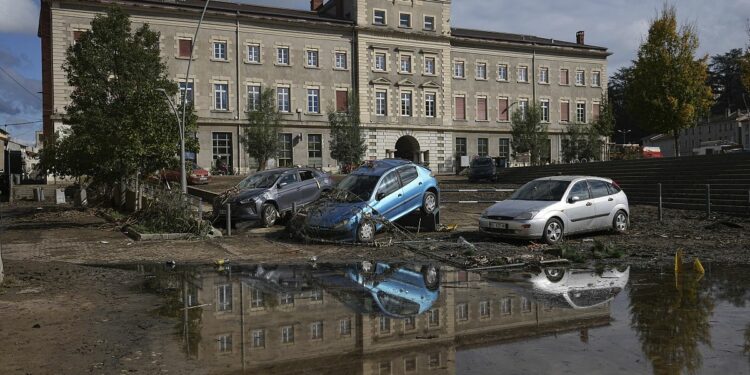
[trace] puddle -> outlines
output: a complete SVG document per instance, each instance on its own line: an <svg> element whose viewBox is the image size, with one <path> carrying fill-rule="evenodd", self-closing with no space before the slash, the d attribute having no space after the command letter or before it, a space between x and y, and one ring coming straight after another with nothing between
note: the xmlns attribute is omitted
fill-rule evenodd
<svg viewBox="0 0 750 375"><path fill-rule="evenodd" d="M703 277L689 271L676 278L670 269L639 269L624 267L602 269L534 268L475 273L427 264L364 263L336 265L226 265L222 267L198 267L140 266L146 290L163 296L165 303L156 311L175 320L175 337L189 361L212 372L280 374L307 373L358 374L495 374L499 372L517 374L604 373L611 374L750 373L750 278L743 269L708 267Z"/></svg>

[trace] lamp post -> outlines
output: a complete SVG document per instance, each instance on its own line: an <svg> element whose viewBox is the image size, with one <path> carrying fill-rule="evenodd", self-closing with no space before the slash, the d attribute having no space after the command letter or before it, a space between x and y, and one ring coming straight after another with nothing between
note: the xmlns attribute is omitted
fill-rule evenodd
<svg viewBox="0 0 750 375"><path fill-rule="evenodd" d="M623 144L627 144L627 134L631 132L633 130L627 130L621 129L616 131L621 134L622 134L623 138Z"/></svg>
<svg viewBox="0 0 750 375"><path fill-rule="evenodd" d="M172 110L175 115L177 121L180 141L180 168L181 190L183 194L187 194L187 181L185 159L185 128L183 120L181 120L173 101L169 96L164 89L156 89L156 91L162 93L169 104Z"/></svg>

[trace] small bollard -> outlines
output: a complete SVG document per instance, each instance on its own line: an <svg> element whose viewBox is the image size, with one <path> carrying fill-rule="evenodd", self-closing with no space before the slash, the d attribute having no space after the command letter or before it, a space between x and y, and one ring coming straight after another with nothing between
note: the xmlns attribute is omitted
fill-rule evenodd
<svg viewBox="0 0 750 375"><path fill-rule="evenodd" d="M711 216L711 191L710 184L706 184L706 208L707 218L711 219L710 218Z"/></svg>
<svg viewBox="0 0 750 375"><path fill-rule="evenodd" d="M659 222L663 222L663 211L662 190L662 184L658 182L658 218Z"/></svg>
<svg viewBox="0 0 750 375"><path fill-rule="evenodd" d="M226 206L227 210L226 211L226 218L227 232L227 236L231 236L232 234L231 212L231 204L227 202Z"/></svg>

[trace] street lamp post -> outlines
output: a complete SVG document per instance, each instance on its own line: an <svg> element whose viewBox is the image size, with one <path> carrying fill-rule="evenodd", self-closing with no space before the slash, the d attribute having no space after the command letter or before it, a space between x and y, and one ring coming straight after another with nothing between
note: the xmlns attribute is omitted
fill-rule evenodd
<svg viewBox="0 0 750 375"><path fill-rule="evenodd" d="M183 194L187 194L187 178L186 174L185 153L185 124L181 119L175 106L174 103L164 89L155 89L164 95L167 102L169 103L172 110L175 115L177 121L180 141L180 167L181 185L181 189Z"/></svg>
<svg viewBox="0 0 750 375"><path fill-rule="evenodd" d="M631 132L633 130L627 130L621 129L616 131L621 134L622 134L623 140L623 144L627 144L627 134Z"/></svg>

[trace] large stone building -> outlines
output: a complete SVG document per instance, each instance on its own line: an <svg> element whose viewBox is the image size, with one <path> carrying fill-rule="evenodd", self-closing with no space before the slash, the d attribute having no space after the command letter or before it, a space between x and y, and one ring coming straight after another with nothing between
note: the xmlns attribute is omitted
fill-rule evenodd
<svg viewBox="0 0 750 375"><path fill-rule="evenodd" d="M223 158L236 170L246 172L257 163L248 158L238 140L258 92L269 87L276 92L278 109L283 113L282 149L277 160L277 165L305 165L336 169L336 161L330 158L327 113L348 106L348 95L356 93L367 146L366 158L400 157L424 163L442 173L455 170L459 156L487 155L511 158L510 113L536 103L542 107L544 120L549 124L550 152L546 159L559 162L561 137L568 123L591 121L597 117L607 75L607 49L585 44L583 32L579 32L574 43L531 36L451 28L451 0L312 0L310 12L213 1L195 43L190 77L185 77L192 39L204 0L42 0L39 34L42 40L44 96L44 132L48 135L63 126L64 113L71 92L62 69L66 48L89 26L93 17L115 3L126 9L135 25L146 23L161 33L162 55L174 80L186 89L198 113L200 148L196 161L205 167Z"/></svg>

